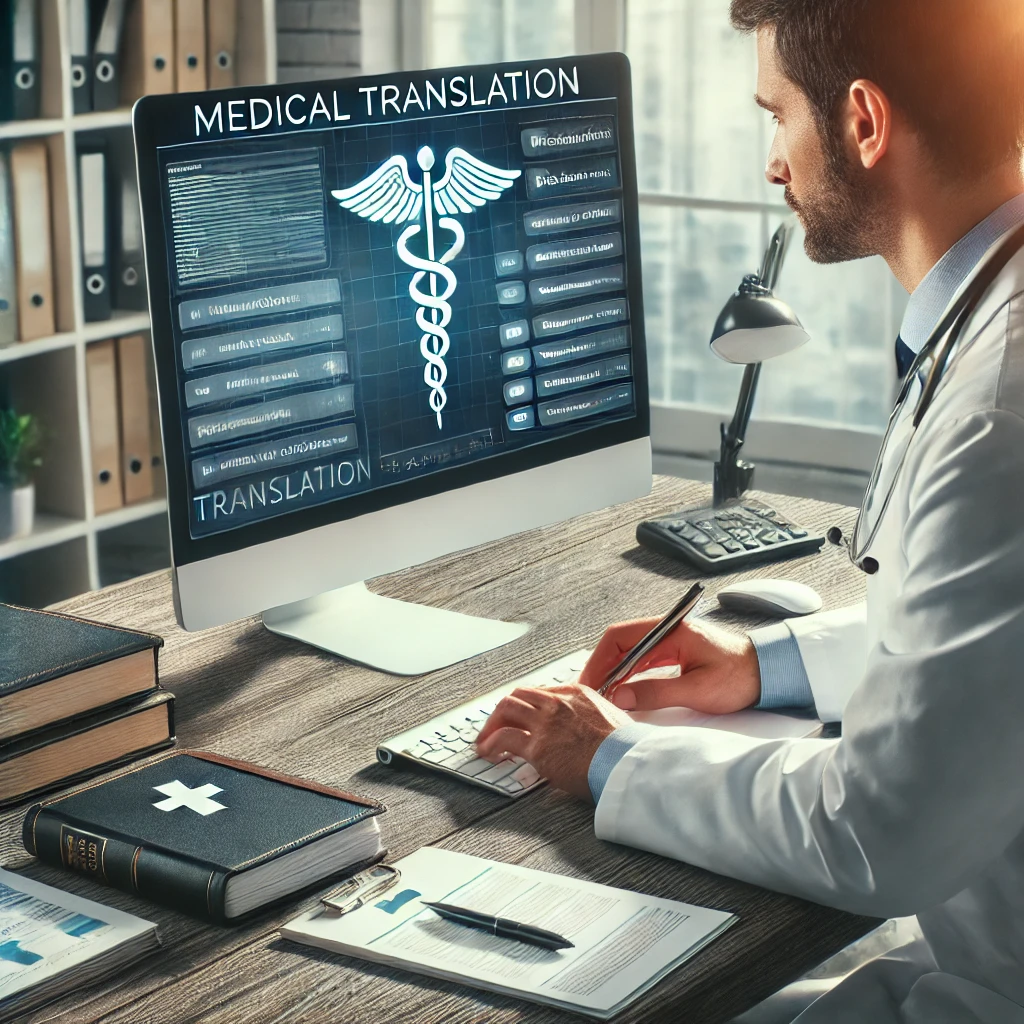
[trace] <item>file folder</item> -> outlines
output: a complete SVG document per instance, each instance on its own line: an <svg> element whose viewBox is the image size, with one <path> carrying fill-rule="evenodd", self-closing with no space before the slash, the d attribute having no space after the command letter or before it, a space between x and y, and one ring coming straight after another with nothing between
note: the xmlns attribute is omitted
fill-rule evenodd
<svg viewBox="0 0 1024 1024"><path fill-rule="evenodd" d="M107 0L94 45L93 64L93 109L98 110L115 109L119 103L120 91L119 52L127 0Z"/></svg>
<svg viewBox="0 0 1024 1024"><path fill-rule="evenodd" d="M19 334L22 341L53 335L55 331L55 311L51 237L50 198L47 145L38 139L20 143L12 148L10 158L15 231L15 256Z"/></svg>
<svg viewBox="0 0 1024 1024"><path fill-rule="evenodd" d="M149 398L151 461L154 493L155 497L166 496L166 478L164 465L161 426L160 422L158 393L152 345L147 348L147 387Z"/></svg>
<svg viewBox="0 0 1024 1024"><path fill-rule="evenodd" d="M7 72L9 81L5 84L10 96L9 110L5 115L6 119L22 120L38 118L40 114L41 87L40 82L40 28L38 0L8 0L0 9L3 18L10 18L10 52L3 57L10 60Z"/></svg>
<svg viewBox="0 0 1024 1024"><path fill-rule="evenodd" d="M210 89L230 88L236 85L235 53L237 42L237 0L206 0L206 8L208 85Z"/></svg>
<svg viewBox="0 0 1024 1024"><path fill-rule="evenodd" d="M123 505L118 415L118 394L115 341L108 340L90 344L86 350L86 373L91 447L94 512L100 514L119 508Z"/></svg>
<svg viewBox="0 0 1024 1024"><path fill-rule="evenodd" d="M0 149L0 348L16 341L18 337L17 290L15 266L14 226L9 161L6 152Z"/></svg>
<svg viewBox="0 0 1024 1024"><path fill-rule="evenodd" d="M207 87L206 35L205 24L205 0L175 0L175 42L176 48L177 92L204 91Z"/></svg>
<svg viewBox="0 0 1024 1024"><path fill-rule="evenodd" d="M129 105L144 95L162 94L175 92L174 0L134 0L127 13L122 50L122 99Z"/></svg>
<svg viewBox="0 0 1024 1024"><path fill-rule="evenodd" d="M141 334L117 338L118 394L119 398L121 471L124 504L128 504L151 499L154 493L150 430L149 392L147 378L147 362L148 338Z"/></svg>
<svg viewBox="0 0 1024 1024"><path fill-rule="evenodd" d="M83 291L83 304L86 323L108 319L111 315L111 298L109 280L106 156L103 151L79 152L79 195L81 230Z"/></svg>
<svg viewBox="0 0 1024 1024"><path fill-rule="evenodd" d="M68 0L68 29L71 65L71 75L73 114L88 113L92 108L92 72L89 0Z"/></svg>
<svg viewBox="0 0 1024 1024"><path fill-rule="evenodd" d="M144 262L140 201L138 192L134 153L131 145L121 146L117 154L117 178L115 184L116 222L116 236L112 259L113 305L119 309L143 311L148 309L148 301Z"/></svg>

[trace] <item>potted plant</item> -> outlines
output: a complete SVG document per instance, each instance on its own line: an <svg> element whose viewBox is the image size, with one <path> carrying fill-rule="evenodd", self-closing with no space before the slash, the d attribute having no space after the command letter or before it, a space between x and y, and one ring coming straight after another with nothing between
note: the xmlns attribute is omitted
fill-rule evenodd
<svg viewBox="0 0 1024 1024"><path fill-rule="evenodd" d="M0 409L0 540L25 536L32 532L35 506L35 491L32 475L42 464L40 453L41 441L39 425L35 417L29 414L19 414L12 409Z"/></svg>

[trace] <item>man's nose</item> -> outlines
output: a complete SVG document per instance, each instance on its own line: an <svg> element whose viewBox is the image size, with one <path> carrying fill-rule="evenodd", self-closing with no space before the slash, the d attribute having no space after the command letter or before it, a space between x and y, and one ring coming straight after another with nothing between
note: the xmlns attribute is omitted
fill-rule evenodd
<svg viewBox="0 0 1024 1024"><path fill-rule="evenodd" d="M769 183L773 185L789 185L791 181L791 176L788 164L780 150L777 134L772 143L765 170L765 174Z"/></svg>

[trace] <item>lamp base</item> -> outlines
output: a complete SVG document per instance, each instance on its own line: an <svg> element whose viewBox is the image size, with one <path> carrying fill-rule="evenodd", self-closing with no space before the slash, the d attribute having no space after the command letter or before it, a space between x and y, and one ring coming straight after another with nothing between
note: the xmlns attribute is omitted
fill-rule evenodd
<svg viewBox="0 0 1024 1024"><path fill-rule="evenodd" d="M729 461L719 461L714 464L713 491L713 507L717 510L732 501L740 499L746 491L752 487L756 466L751 463L744 462L734 457Z"/></svg>

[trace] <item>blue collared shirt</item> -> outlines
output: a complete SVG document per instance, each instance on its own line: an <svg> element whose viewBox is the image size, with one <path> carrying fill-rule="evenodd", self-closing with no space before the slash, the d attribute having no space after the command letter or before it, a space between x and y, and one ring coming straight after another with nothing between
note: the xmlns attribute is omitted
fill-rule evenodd
<svg viewBox="0 0 1024 1024"><path fill-rule="evenodd" d="M928 273L910 297L900 332L903 342L917 355L938 325L950 303L992 246L1007 233L1024 224L1024 197L1023 193L1006 202L955 244ZM786 707L805 708L814 705L813 695L797 642L784 622L768 630L760 630L753 640L758 658L763 692L757 708L770 709ZM595 803L599 801L609 775L622 758L642 737L651 726L626 726L611 734L596 752L588 771L588 781Z"/></svg>

